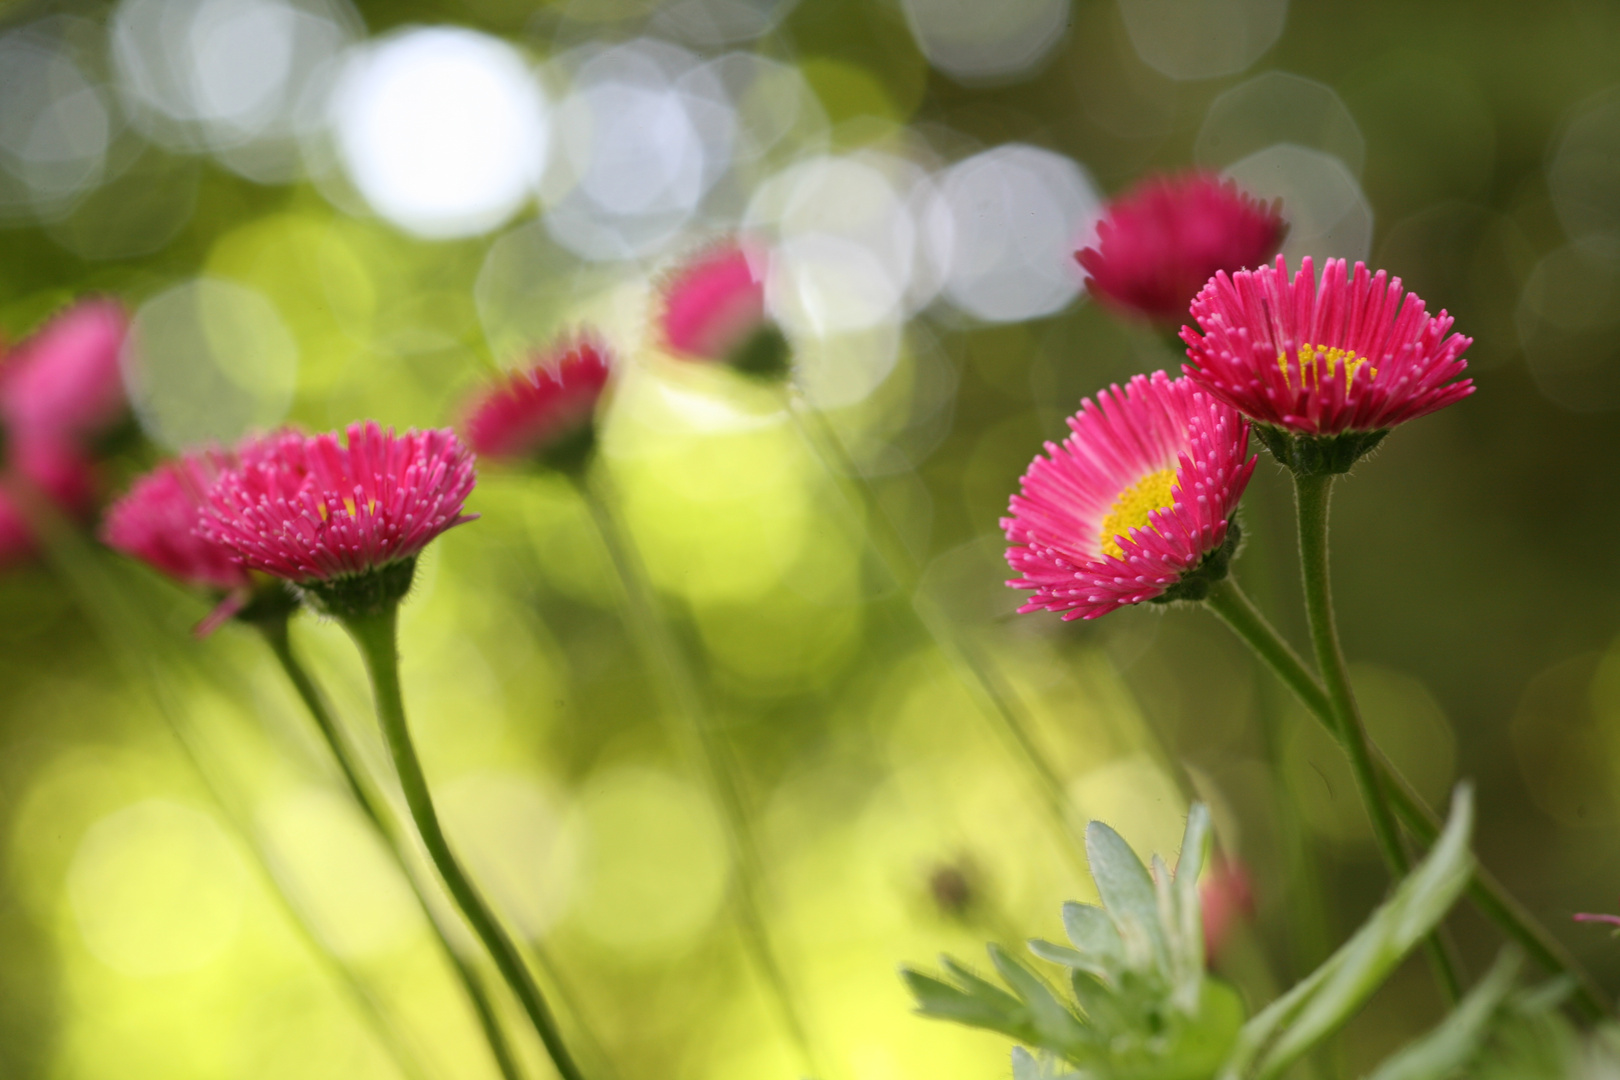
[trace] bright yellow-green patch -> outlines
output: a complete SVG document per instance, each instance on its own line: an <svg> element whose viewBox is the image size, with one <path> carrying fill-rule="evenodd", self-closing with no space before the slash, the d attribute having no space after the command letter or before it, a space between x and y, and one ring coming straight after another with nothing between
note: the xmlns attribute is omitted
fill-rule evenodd
<svg viewBox="0 0 1620 1080"><path fill-rule="evenodd" d="M1175 488L1176 469L1166 468L1148 474L1120 493L1102 523L1100 534L1102 554L1123 558L1123 551L1116 538L1129 535L1131 529L1150 527L1149 515L1155 510L1166 509L1172 505Z"/></svg>
<svg viewBox="0 0 1620 1080"><path fill-rule="evenodd" d="M1347 390L1357 369L1369 362L1348 350L1337 348L1326 348L1308 344L1301 344L1298 349L1302 386L1319 386L1323 374L1330 378L1342 367ZM1277 362L1285 380L1289 380L1288 359L1285 352L1278 355ZM1376 376L1378 370L1370 369L1371 375Z"/></svg>

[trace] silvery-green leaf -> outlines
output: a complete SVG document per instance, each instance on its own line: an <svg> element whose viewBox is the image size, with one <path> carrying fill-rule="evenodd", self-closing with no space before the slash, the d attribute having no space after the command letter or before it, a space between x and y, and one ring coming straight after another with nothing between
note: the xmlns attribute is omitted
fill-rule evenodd
<svg viewBox="0 0 1620 1080"><path fill-rule="evenodd" d="M1153 883L1146 869L1126 842L1110 827L1099 821L1092 821L1086 829L1086 845L1090 870L1105 908L1122 931L1121 937L1129 939L1123 925L1133 920L1151 943L1155 960L1162 958L1165 948L1159 921L1157 899ZM1127 950L1127 959L1137 961Z"/></svg>
<svg viewBox="0 0 1620 1080"><path fill-rule="evenodd" d="M1478 1053L1484 1040L1490 1035L1500 1007L1510 992L1522 964L1521 954L1506 949L1487 974L1436 1028L1389 1058L1370 1076L1368 1080L1434 1080L1455 1075Z"/></svg>
<svg viewBox="0 0 1620 1080"><path fill-rule="evenodd" d="M1408 951L1442 919L1469 882L1475 864L1469 847L1473 815L1472 790L1465 784L1458 786L1448 822L1432 850L1352 938L1311 975L1247 1023L1221 1074L1226 1079L1253 1074L1264 1080L1279 1075L1311 1047L1341 1026L1387 977Z"/></svg>
<svg viewBox="0 0 1620 1080"><path fill-rule="evenodd" d="M1063 1050L1078 1048L1088 1042L1084 1026L1064 1004L1060 1002L1045 983L997 945L990 944L988 951L997 970L1027 1007L1042 1046Z"/></svg>
<svg viewBox="0 0 1620 1080"><path fill-rule="evenodd" d="M1066 934L1076 949L1112 974L1117 972L1124 960L1124 949L1117 927L1101 907L1075 902L1066 902L1062 909L1062 917Z"/></svg>
<svg viewBox="0 0 1620 1080"><path fill-rule="evenodd" d="M1015 1047L1012 1052L1012 1070L1013 1080L1081 1080L1081 1074L1073 1070L1069 1065L1050 1055L1043 1054L1039 1059L1020 1047Z"/></svg>
<svg viewBox="0 0 1620 1080"><path fill-rule="evenodd" d="M1202 870L1210 831L1210 814L1205 804L1195 802L1190 806L1181 850L1175 874L1177 948L1173 962L1178 987L1184 986L1190 978L1195 984L1204 969L1204 948L1201 899L1198 887L1198 878Z"/></svg>
<svg viewBox="0 0 1620 1080"><path fill-rule="evenodd" d="M984 997L958 988L911 969L902 969L902 976L917 1001L918 1012L923 1015L996 1031L1018 1038L1028 1038L1033 1032L1027 1021L1027 1012L1019 1002L998 991L1002 1000Z"/></svg>
<svg viewBox="0 0 1620 1080"><path fill-rule="evenodd" d="M1112 970L1079 950L1040 939L1032 939L1026 943L1030 951L1039 958L1072 969L1088 972L1105 981L1111 978Z"/></svg>

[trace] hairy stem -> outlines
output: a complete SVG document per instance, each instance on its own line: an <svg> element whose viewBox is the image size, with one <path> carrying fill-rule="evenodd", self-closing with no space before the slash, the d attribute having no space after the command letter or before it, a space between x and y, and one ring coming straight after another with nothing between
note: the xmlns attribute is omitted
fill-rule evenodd
<svg viewBox="0 0 1620 1080"><path fill-rule="evenodd" d="M1554 936L1508 892L1505 886L1482 866L1477 865L1467 893L1477 909L1522 947L1547 971L1571 976L1576 982L1575 1004L1591 1020L1608 1014L1609 1007L1605 993ZM1342 744L1343 735L1335 723L1327 693L1296 652L1253 605L1231 576L1212 589L1206 603L1266 664L1320 723ZM1441 819L1407 779L1372 746L1376 767L1400 822L1421 845L1432 845L1441 828Z"/></svg>
<svg viewBox="0 0 1620 1080"><path fill-rule="evenodd" d="M397 602L386 605L379 613L347 616L341 620L363 655L372 680L377 714L409 811L427 851L451 895L518 1000L563 1080L582 1080L583 1075L564 1042L553 1015L514 942L454 854L442 830L425 777L410 736L399 679L397 641Z"/></svg>
<svg viewBox="0 0 1620 1080"><path fill-rule="evenodd" d="M435 934L435 938L465 991L503 1079L522 1080L522 1075L499 1023L492 1002L471 965L454 946L447 927L442 924L428 896L428 891L406 854L404 838L389 806L364 773L356 752L328 708L325 699L291 649L286 614L254 623L309 713L344 778L346 787L409 885Z"/></svg>
<svg viewBox="0 0 1620 1080"><path fill-rule="evenodd" d="M734 900L739 929L749 955L765 980L783 1022L811 1073L825 1076L801 1008L774 947L764 914L764 867L743 799L736 767L729 750L712 725L690 665L664 618L643 562L613 510L613 496L599 467L592 480L579 482L579 489L624 589L627 621L643 652L664 681L682 721L678 736L688 758L700 767L709 788L721 810L738 879Z"/></svg>

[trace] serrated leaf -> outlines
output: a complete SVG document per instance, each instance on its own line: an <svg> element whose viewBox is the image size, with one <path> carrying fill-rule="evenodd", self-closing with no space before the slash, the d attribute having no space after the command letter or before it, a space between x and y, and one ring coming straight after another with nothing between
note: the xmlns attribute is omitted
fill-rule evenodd
<svg viewBox="0 0 1620 1080"><path fill-rule="evenodd" d="M1341 1026L1388 976L1410 949L1442 919L1469 882L1474 863L1469 846L1473 816L1472 790L1465 783L1457 787L1448 823L1429 854L1344 946L1306 979L1247 1022L1221 1074L1223 1080L1252 1074L1266 1080L1279 1075L1314 1045Z"/></svg>
<svg viewBox="0 0 1620 1080"><path fill-rule="evenodd" d="M1490 1034L1500 1008L1512 989L1522 964L1522 955L1512 950L1505 950L1487 974L1438 1026L1426 1035L1408 1045L1385 1061L1367 1080L1431 1080L1452 1076L1477 1055L1483 1042Z"/></svg>
<svg viewBox="0 0 1620 1080"><path fill-rule="evenodd" d="M912 969L903 969L901 974L917 1002L918 1012L927 1017L942 1019L999 1032L1016 1038L1030 1040L1035 1033L1026 1011L1018 1001L1004 994L1005 1002L979 997Z"/></svg>
<svg viewBox="0 0 1620 1080"><path fill-rule="evenodd" d="M1007 1009L1022 1008L1023 1003L1015 996L998 986L986 980L949 956L941 958L943 967L961 986L967 992L988 1001L992 1001Z"/></svg>
<svg viewBox="0 0 1620 1080"><path fill-rule="evenodd" d="M1092 821L1086 829L1086 845L1090 870L1105 908L1121 931L1121 937L1128 940L1130 935L1124 928L1133 921L1153 946L1153 958L1156 962L1164 956L1165 944L1159 922L1157 900L1153 883L1146 869L1126 842L1110 827L1099 821Z"/></svg>
<svg viewBox="0 0 1620 1080"><path fill-rule="evenodd" d="M1039 1037L1037 1041L1045 1048L1063 1052L1079 1048L1087 1041L1084 1026L1066 1006L1058 1000L1046 984L998 945L992 944L987 947L992 961L1003 978L1027 1007Z"/></svg>
<svg viewBox="0 0 1620 1080"><path fill-rule="evenodd" d="M1201 898L1198 887L1198 878L1202 870L1210 831L1210 814L1203 803L1194 803L1190 808L1174 879L1176 948L1173 952L1173 963L1178 991L1190 982L1193 986L1191 993L1196 997L1196 984L1202 974L1205 957L1204 948Z"/></svg>
<svg viewBox="0 0 1620 1080"><path fill-rule="evenodd" d="M1100 907L1068 901L1062 907L1062 918L1066 934L1078 951L1109 972L1109 981L1116 981L1116 975L1124 960L1124 947L1118 929L1108 914Z"/></svg>
<svg viewBox="0 0 1620 1080"><path fill-rule="evenodd" d="M1121 1006L1115 993L1106 985L1084 972L1075 969L1070 976L1071 989L1089 1025L1103 1042L1116 1035L1131 1029L1133 1025Z"/></svg>

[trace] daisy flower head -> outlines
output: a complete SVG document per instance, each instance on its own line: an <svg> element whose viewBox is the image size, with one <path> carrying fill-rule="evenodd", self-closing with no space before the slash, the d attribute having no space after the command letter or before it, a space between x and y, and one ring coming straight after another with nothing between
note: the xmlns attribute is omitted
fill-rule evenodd
<svg viewBox="0 0 1620 1080"><path fill-rule="evenodd" d="M1467 367L1461 356L1473 339L1450 332L1454 320L1445 312L1429 315L1423 301L1382 270L1373 275L1360 261L1350 271L1342 259L1328 259L1319 286L1311 259L1306 257L1291 281L1281 255L1273 266L1214 276L1194 300L1190 310L1202 333L1187 326L1182 331L1190 362L1183 371L1210 393L1253 420L1257 435L1277 457L1297 473L1311 475L1343 473L1396 426L1454 403L1473 393L1472 379L1459 378Z"/></svg>
<svg viewBox="0 0 1620 1080"><path fill-rule="evenodd" d="M765 280L768 252L753 242L733 238L705 249L676 267L660 287L659 328L664 346L674 355L691 360L727 363L738 371L762 377L780 377L788 372L788 344L766 311Z"/></svg>
<svg viewBox="0 0 1620 1080"><path fill-rule="evenodd" d="M126 398L118 361L128 329L128 317L119 303L104 298L79 301L53 317L0 361L0 424L56 438L91 438L108 430L125 410Z"/></svg>
<svg viewBox="0 0 1620 1080"><path fill-rule="evenodd" d="M128 491L106 510L99 533L106 546L139 560L183 584L197 588L229 592L249 586L249 572L232 556L230 550L198 533L206 492L233 461L220 451L202 449L163 463L135 481Z"/></svg>
<svg viewBox="0 0 1620 1080"><path fill-rule="evenodd" d="M199 531L206 538L226 547L243 566L293 583L335 616L370 615L389 609L408 592L417 555L442 532L475 518L462 510L476 480L473 455L448 428L397 434L371 421L349 425L341 441L336 432L310 436L290 431L261 441L243 452L238 467L225 471L207 493Z"/></svg>
<svg viewBox="0 0 1620 1080"><path fill-rule="evenodd" d="M1024 475L1001 524L1011 545L1006 558L1018 577L1007 584L1035 593L1019 610L1062 612L1065 620L1097 617L1141 601L1202 600L1211 585L1225 576L1240 535L1233 515L1257 460L1248 455L1248 428L1238 413L1183 378L1171 380L1163 371L1134 377L1123 390L1116 385L1084 403L1068 422L1071 433L1060 445L1049 442Z"/></svg>
<svg viewBox="0 0 1620 1080"><path fill-rule="evenodd" d="M1189 303L1214 273L1261 265L1277 253L1287 229L1276 203L1263 203L1241 191L1234 182L1200 170L1177 175L1150 177L1106 206L1094 244L1075 253L1085 273L1087 289L1114 311L1177 327L1185 320Z"/></svg>
<svg viewBox="0 0 1620 1080"><path fill-rule="evenodd" d="M556 343L532 366L506 376L470 402L465 426L472 449L482 458L511 462L534 462L566 472L578 472L587 464L596 441L596 408L606 389L613 366L609 350L593 332L586 331Z"/></svg>

